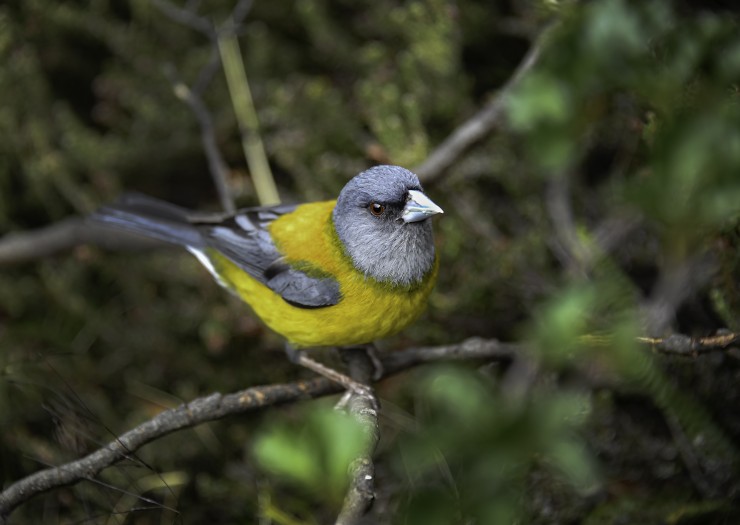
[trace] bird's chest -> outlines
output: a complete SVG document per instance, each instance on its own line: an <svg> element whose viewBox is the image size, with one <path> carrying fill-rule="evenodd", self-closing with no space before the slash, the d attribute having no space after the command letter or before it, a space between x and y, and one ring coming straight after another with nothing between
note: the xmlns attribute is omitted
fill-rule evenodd
<svg viewBox="0 0 740 525"><path fill-rule="evenodd" d="M395 334L413 322L424 310L434 280L413 290L388 288L366 281L362 276L355 279L347 279L343 284L343 298L337 305L317 310L313 327L313 335L302 333L300 338L306 340L318 337L322 341L321 345L338 346L367 343Z"/></svg>

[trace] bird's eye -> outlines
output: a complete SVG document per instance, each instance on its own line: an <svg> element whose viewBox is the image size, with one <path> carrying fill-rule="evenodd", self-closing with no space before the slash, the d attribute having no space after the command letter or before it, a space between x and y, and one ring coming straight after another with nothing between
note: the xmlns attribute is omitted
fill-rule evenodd
<svg viewBox="0 0 740 525"><path fill-rule="evenodd" d="M371 203L368 208L371 213L375 216L378 217L382 215L385 210L385 206L381 204L377 203Z"/></svg>

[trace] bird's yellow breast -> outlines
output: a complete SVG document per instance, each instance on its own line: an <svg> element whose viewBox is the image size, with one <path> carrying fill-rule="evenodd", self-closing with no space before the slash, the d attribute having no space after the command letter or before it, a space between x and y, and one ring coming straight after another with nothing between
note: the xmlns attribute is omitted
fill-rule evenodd
<svg viewBox="0 0 740 525"><path fill-rule="evenodd" d="M277 247L289 263L315 269L336 279L340 286L341 300L335 305L318 308L302 308L291 305L270 289L246 273L220 254L209 254L226 284L235 290L238 294L270 328L284 336L296 347L341 346L367 343L396 333L415 320L423 310L436 279L437 263L427 277L416 287L396 287L368 278L353 266L351 260L343 251L330 218L336 201L303 204L294 211L279 218L270 225L269 231Z"/></svg>

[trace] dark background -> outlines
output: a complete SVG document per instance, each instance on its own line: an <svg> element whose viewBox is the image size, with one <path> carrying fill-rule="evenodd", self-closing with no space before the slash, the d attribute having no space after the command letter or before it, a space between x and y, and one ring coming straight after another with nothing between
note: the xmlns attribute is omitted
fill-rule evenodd
<svg viewBox="0 0 740 525"><path fill-rule="evenodd" d="M376 503L367 523L616 523L738 524L740 367L736 348L690 358L666 355L634 342L636 337L681 333L698 337L740 328L740 33L735 2L389 0L273 2L257 0L238 31L244 63L275 181L285 202L334 198L349 177L376 163L418 166L453 130L494 99L532 45L541 46L539 62L506 98L504 120L425 188L446 214L434 224L442 260L439 284L421 321L381 346L382 350L458 342L473 336L521 342L531 350L510 365L427 366L377 385L382 404ZM245 305L222 291L194 259L176 250L117 252L84 245L53 256L1 266L0 283L0 466L4 486L43 467L78 458L163 409L206 394L310 376L284 359L281 339L264 328ZM175 20L149 1L88 1L9 1L0 6L0 234L17 234L89 212L124 191L137 190L200 210L220 209L194 113L173 92L173 78L194 86L214 51L209 38ZM165 437L92 481L46 494L18 508L10 523L330 523L343 496L344 458L334 453L351 432L319 409L332 403L306 402L248 417L236 417ZM202 90L229 173L230 188L239 206L257 205L223 72L219 68ZM229 1L188 2L198 15L219 25L234 7Z"/></svg>

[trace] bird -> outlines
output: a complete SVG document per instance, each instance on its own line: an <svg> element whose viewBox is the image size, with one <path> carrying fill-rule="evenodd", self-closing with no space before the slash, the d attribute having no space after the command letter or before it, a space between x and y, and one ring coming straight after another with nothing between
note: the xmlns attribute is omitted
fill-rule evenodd
<svg viewBox="0 0 740 525"><path fill-rule="evenodd" d="M382 165L367 169L348 181L336 200L241 209L230 215L206 218L188 209L143 194L125 194L115 201L98 209L89 218L98 223L183 247L195 256L219 284L242 299L268 327L284 337L290 347L298 351L318 347L341 347L365 345L397 333L413 322L423 311L437 278L440 258L435 250L431 217L444 211L424 193L417 175L399 166ZM346 375L330 377L347 386Z"/></svg>

